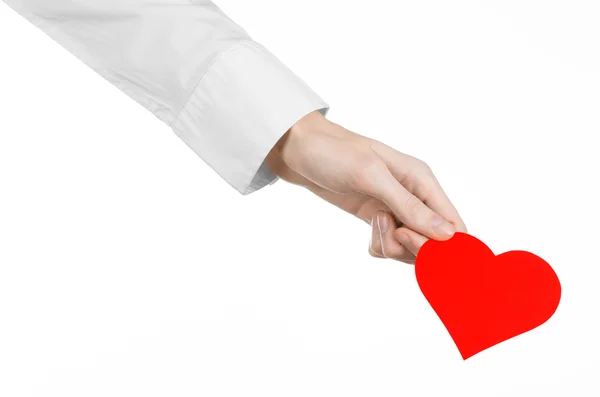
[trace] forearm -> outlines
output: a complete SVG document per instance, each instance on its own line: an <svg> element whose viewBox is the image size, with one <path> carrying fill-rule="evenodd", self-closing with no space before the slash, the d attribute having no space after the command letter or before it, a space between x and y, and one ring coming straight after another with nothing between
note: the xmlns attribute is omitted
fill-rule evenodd
<svg viewBox="0 0 600 397"><path fill-rule="evenodd" d="M210 1L146 0L3 0L9 5L106 79L150 111L167 125L222 178L242 194L249 194L277 180L263 162L271 148L294 123L308 113L317 110L325 113L329 106L297 76Z"/></svg>

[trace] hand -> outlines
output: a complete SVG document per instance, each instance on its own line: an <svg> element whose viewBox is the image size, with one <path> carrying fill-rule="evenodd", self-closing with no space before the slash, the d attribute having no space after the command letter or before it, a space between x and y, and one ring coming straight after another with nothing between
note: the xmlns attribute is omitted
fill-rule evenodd
<svg viewBox="0 0 600 397"><path fill-rule="evenodd" d="M397 151L379 142L352 132L328 120L318 112L312 112L296 123L280 140L266 158L267 165L273 173L289 183L305 187L325 200L371 225L372 237L369 246L371 256L395 259L407 263L413 263L420 248L428 239L447 240L457 231L466 232L466 226L430 169L423 161Z"/></svg>

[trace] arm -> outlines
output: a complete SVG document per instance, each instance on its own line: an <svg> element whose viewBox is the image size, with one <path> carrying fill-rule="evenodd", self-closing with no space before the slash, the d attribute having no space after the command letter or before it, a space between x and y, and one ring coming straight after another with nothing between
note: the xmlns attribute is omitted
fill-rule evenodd
<svg viewBox="0 0 600 397"><path fill-rule="evenodd" d="M354 133L325 119L328 105L299 78L208 0L3 0L9 5L105 78L170 126L179 137L225 180L242 194L249 194L280 179L306 187L321 198L369 223L373 229L369 252L374 256L413 262L419 249L427 239L448 240L456 230L466 231L464 224L428 167L421 161L375 141Z"/></svg>
<svg viewBox="0 0 600 397"><path fill-rule="evenodd" d="M303 118L290 129L271 151L266 161L273 172L288 182L305 188L323 199L369 224L373 228L368 251L374 257L395 259L407 263L414 263L419 250L428 239L446 240L452 237L455 231L467 232L466 226L430 168L423 161L398 151L380 142L360 135L330 121L316 111Z"/></svg>
<svg viewBox="0 0 600 397"><path fill-rule="evenodd" d="M264 162L266 155L286 131L303 116L315 110L325 114L329 106L298 77L210 1L195 0L3 0L10 6L111 83L119 88L165 123L222 178L242 194L248 194L277 181Z"/></svg>

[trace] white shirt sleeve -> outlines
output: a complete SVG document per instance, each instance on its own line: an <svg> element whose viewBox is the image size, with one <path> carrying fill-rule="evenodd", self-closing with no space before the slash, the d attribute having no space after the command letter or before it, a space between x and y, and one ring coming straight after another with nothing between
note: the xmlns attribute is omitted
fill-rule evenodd
<svg viewBox="0 0 600 397"><path fill-rule="evenodd" d="M248 194L277 181L264 162L265 157L280 138L295 122L310 112L318 110L325 115L329 106L298 77L210 1L199 0L3 0L10 6L111 83L115 85L173 129L175 133L229 184L243 194Z"/></svg>

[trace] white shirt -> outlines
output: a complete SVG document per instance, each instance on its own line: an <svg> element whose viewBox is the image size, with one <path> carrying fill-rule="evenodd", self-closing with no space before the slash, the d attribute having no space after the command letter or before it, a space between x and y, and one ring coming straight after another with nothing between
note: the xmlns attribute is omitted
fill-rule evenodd
<svg viewBox="0 0 600 397"><path fill-rule="evenodd" d="M229 184L243 194L248 194L277 181L264 162L265 157L280 138L295 122L310 112L317 110L326 115L329 106L297 76L210 1L204 0L3 0L10 6L106 79L143 106L172 128L175 133Z"/></svg>

